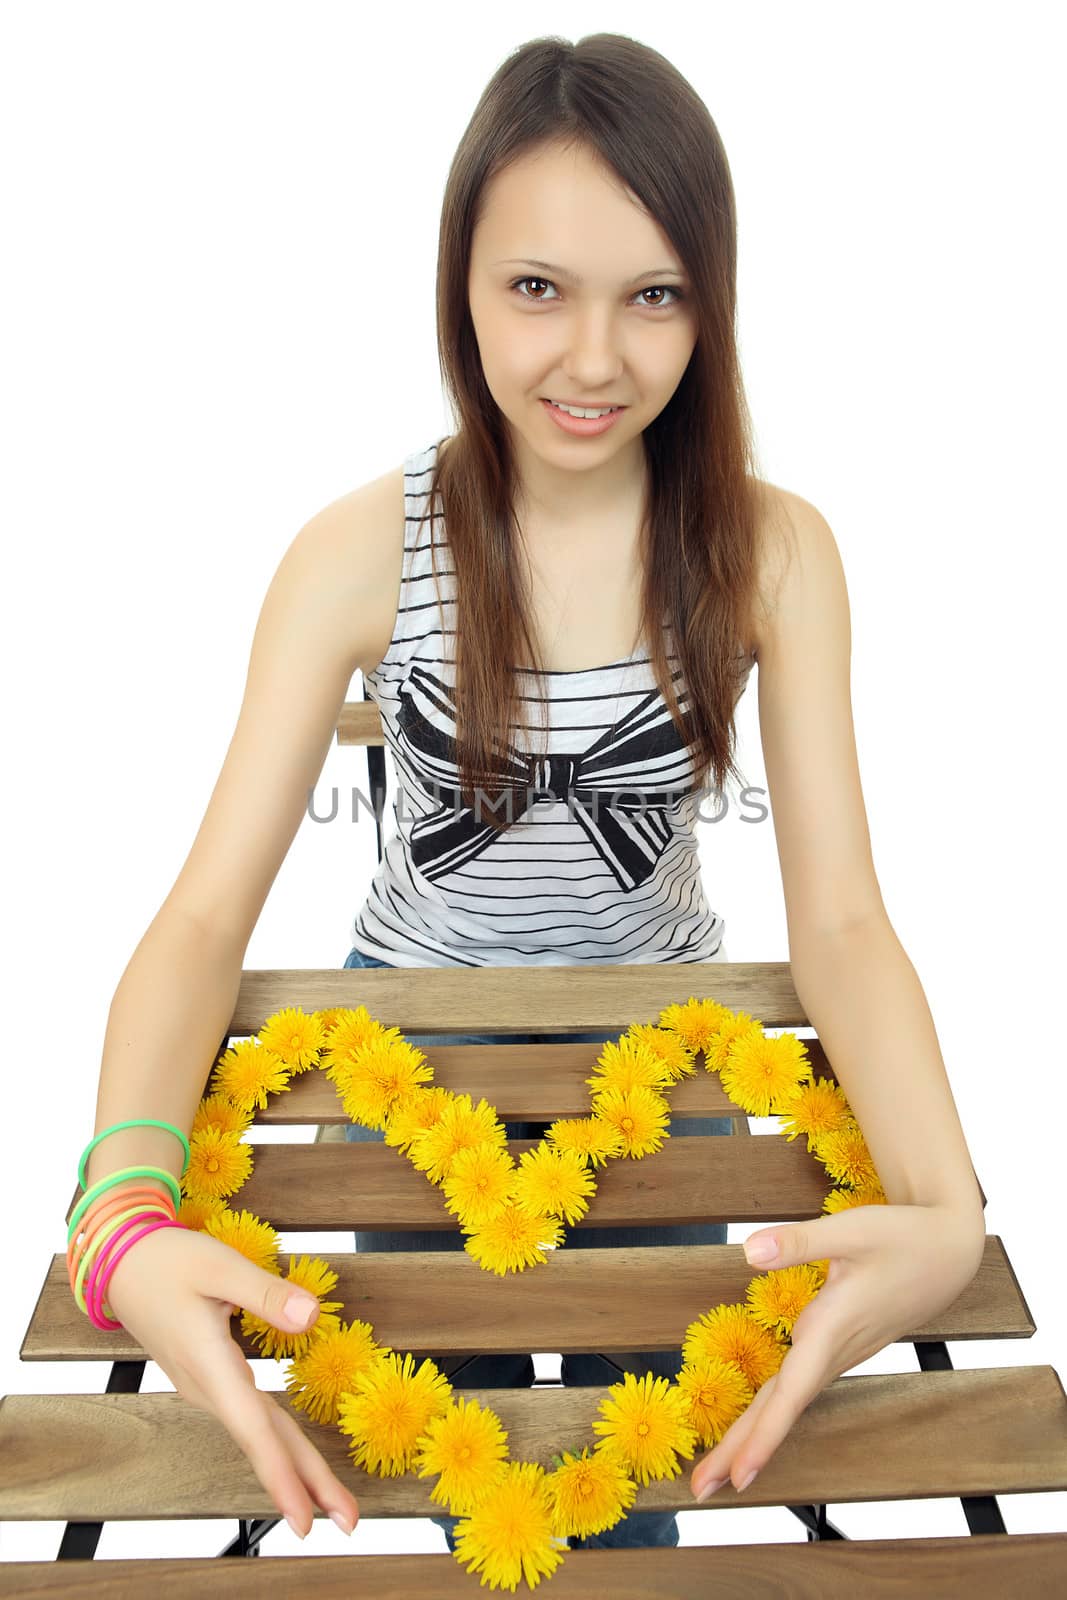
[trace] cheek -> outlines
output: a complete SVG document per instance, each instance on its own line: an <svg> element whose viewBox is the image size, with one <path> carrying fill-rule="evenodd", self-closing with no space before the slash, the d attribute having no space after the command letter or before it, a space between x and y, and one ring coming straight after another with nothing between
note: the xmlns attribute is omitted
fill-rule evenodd
<svg viewBox="0 0 1067 1600"><path fill-rule="evenodd" d="M673 391L688 366L696 342L687 330L678 330L677 337L660 340L654 349L650 347L645 353L647 357L646 374L650 386Z"/></svg>
<svg viewBox="0 0 1067 1600"><path fill-rule="evenodd" d="M501 382L525 389L538 382L544 374L546 362L551 360L543 340L530 336L521 326L515 327L515 319L500 318L487 339L488 359Z"/></svg>

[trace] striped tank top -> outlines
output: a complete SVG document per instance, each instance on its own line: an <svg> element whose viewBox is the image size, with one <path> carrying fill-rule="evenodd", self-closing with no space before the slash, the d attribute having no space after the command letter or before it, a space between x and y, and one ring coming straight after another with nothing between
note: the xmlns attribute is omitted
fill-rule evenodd
<svg viewBox="0 0 1067 1600"><path fill-rule="evenodd" d="M545 673L543 695L532 669L512 668L525 678L519 690L537 741L527 755L528 728L510 726L508 775L521 796L510 810L462 803L454 740L456 724L453 659L455 584L447 556L438 555L439 603L430 542L446 546L440 502L425 519L438 443L404 459L405 541L397 614L388 651L364 683L378 710L398 783L393 812L396 823L350 930L352 947L398 967L700 962L716 955L726 926L704 896L694 824L702 797L694 788L693 766L656 683L650 656L642 649L602 667ZM665 620L669 662L683 714L687 704ZM503 832L491 827L486 815L510 819Z"/></svg>

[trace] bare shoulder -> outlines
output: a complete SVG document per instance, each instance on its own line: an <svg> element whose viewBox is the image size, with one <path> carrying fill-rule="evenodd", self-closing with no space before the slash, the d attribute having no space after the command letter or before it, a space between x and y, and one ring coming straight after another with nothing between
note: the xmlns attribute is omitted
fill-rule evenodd
<svg viewBox="0 0 1067 1600"><path fill-rule="evenodd" d="M840 558L832 530L820 511L801 495L764 480L755 480L759 512L757 527L757 580L752 621L753 647L757 659L783 609L796 601L806 573L827 563L840 568Z"/></svg>
<svg viewBox="0 0 1067 1600"><path fill-rule="evenodd" d="M294 549L303 542L309 560L322 575L322 590L332 610L347 607L352 620L352 666L366 674L380 664L392 637L401 580L405 526L404 467L403 463L331 501L311 517L294 540Z"/></svg>

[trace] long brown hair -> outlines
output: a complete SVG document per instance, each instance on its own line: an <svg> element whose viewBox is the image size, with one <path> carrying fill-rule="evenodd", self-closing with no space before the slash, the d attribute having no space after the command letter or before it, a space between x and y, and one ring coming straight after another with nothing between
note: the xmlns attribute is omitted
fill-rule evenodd
<svg viewBox="0 0 1067 1600"><path fill-rule="evenodd" d="M706 106L681 74L658 52L624 35L598 32L573 43L555 36L534 39L513 50L488 83L457 148L446 182L440 226L437 277L437 337L442 377L459 427L437 459L427 506L443 514L456 582L456 746L464 804L475 807L475 789L500 798L515 791L500 775L498 755L518 719L520 686L512 664L526 660L539 676L545 669L531 632L519 561L514 470L506 424L485 382L469 309L468 286L472 237L488 181L512 162L538 146L582 144L605 160L663 228L686 268L699 333L689 364L667 405L642 434L650 483L639 547L643 563L642 624L657 682L693 764L695 789L723 788L736 768L734 713L748 649L757 572L758 483L751 421L741 379L735 331L737 242L734 191L724 147ZM674 687L661 627L668 618L689 703L683 715ZM503 829L512 818L498 815L495 798L480 818Z"/></svg>

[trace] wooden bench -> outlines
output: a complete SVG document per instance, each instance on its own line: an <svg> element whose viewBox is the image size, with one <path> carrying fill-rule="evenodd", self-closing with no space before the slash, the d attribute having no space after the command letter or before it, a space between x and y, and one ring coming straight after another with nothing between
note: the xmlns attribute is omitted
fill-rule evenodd
<svg viewBox="0 0 1067 1600"><path fill-rule="evenodd" d="M998 1597L1013 1583L1034 1597L1064 1592L1064 1535L1006 1536L995 1494L1065 1488L1064 1399L1058 1374L1048 1366L953 1373L946 1340L1030 1336L1035 1329L999 1238L990 1237L981 1269L966 1294L931 1326L912 1332L920 1373L839 1379L808 1410L746 1495L746 1504L785 1504L806 1529L808 1543L628 1550L624 1587L618 1551L572 1550L551 1581L553 1595L705 1596L710 1592L826 1599L837 1594ZM104 1395L7 1396L0 1403L0 1517L67 1521L58 1552L77 1572L48 1561L0 1564L0 1594L82 1594L184 1596L200 1576L188 1558L92 1563L104 1519L234 1515L238 1534L219 1554L252 1556L278 1520L244 1457L221 1427L173 1394L140 1395L145 1354L126 1332L98 1333L73 1304L61 1255L51 1264L20 1353L24 1360L100 1360L112 1363ZM693 991L694 969L640 968L563 969L528 969L420 974L417 987L401 968L338 973L246 972L227 1039L253 1032L281 1004L362 1003L404 1031L537 1031L619 1027ZM677 1347L677 1329L716 1299L740 1299L751 1271L737 1246L684 1250L581 1252L508 1280L508 1294L525 1301L491 1329L495 1349L611 1349L603 1328L615 1327L615 1349ZM344 1145L257 1146L256 1170L240 1199L280 1229L441 1225L441 1197L390 1150ZM380 1338L398 1349L439 1355L446 1371L468 1355L462 1331L478 1325L488 1276L458 1255L330 1255L349 1317L363 1308ZM783 1221L818 1214L823 1190L808 1159L773 1139L723 1141L712 1173L677 1138L658 1158L659 1179L640 1195L644 1221ZM507 1121L582 1113L594 1046L444 1048L432 1052L437 1081L490 1099ZM318 1557L314 1576L322 1596L351 1592L355 1559L363 1591L387 1600L469 1593L474 1580L448 1555ZM972 1537L849 1542L826 1516L827 1502L958 1495ZM565 1418L575 1427L595 1411L602 1392L537 1384L527 1391L468 1391L494 1407L509 1430L514 1458L532 1458ZM765 1024L806 1028L786 966L700 968L696 988L756 1014ZM379 712L363 687L362 699L344 704L337 743L365 747L379 859L386 792L385 742ZM302 1080L255 1120L342 1130L337 1100L318 1073ZM430 1515L429 1483L369 1477L350 1472L363 1516ZM288 1595L303 1578L297 1557L228 1572L233 1592ZM671 1094L677 1115L733 1114L716 1080L704 1074ZM595 1218L604 1224L634 1215L633 1180L617 1167L611 1184L599 1181ZM683 1485L641 1488L634 1508L695 1508ZM341 1435L293 1413L340 1473L346 1469ZM142 1462L162 1490L144 1502ZM817 1041L809 1042L817 1073L832 1075ZM729 1485L701 1509L730 1505ZM648 1293L630 1294L635 1266ZM938 1406L939 1432L929 1431L929 1406ZM734 1134L748 1133L747 1118L734 1116Z"/></svg>
<svg viewBox="0 0 1067 1600"><path fill-rule="evenodd" d="M544 1594L852 1596L1042 1596L1067 1592L1067 1535L1007 1536L996 1496L1067 1488L1067 1406L1058 1372L1047 1365L953 1371L950 1340L1030 1337L1035 1328L1000 1237L988 1236L982 1267L962 1297L929 1325L908 1331L920 1370L840 1377L810 1405L743 1499L745 1504L786 1506L806 1530L805 1543L569 1551ZM233 1517L237 1532L219 1554L253 1556L280 1517L224 1427L173 1393L140 1394L146 1354L126 1331L97 1331L73 1303L62 1254L55 1255L19 1352L23 1360L110 1362L105 1394L9 1394L0 1404L0 1517L64 1521L56 1563L0 1563L0 1593L34 1594L185 1595L202 1577L197 1559L91 1563L103 1521ZM393 1349L439 1357L446 1372L477 1351L676 1350L686 1324L715 1303L741 1301L752 1273L738 1245L568 1252L565 1246L544 1265L502 1278L482 1270L463 1252L328 1254L347 1319L361 1314ZM699 965L244 971L228 1038L253 1034L281 1006L366 1005L372 1016L405 1032L618 1031L696 993L805 1034L817 1073L833 1076L802 1012L785 963ZM590 1215L578 1226L715 1220L756 1225L819 1215L829 1180L802 1142L771 1136L716 1140L672 1136L658 1155L601 1169ZM455 1227L440 1190L385 1144L262 1143L237 1203L284 1231ZM450 1046L428 1052L437 1083L489 1099L504 1120L543 1120L586 1112L596 1044ZM284 1558L227 1576L235 1592L289 1594L309 1576L293 1562L314 1559L317 1591L328 1596L356 1586L376 1597L474 1595L481 1586L448 1552L442 1554ZM508 1431L511 1458L548 1461L560 1439L596 1438L589 1426L606 1391L539 1382L527 1390L462 1390L495 1409ZM971 1538L850 1541L828 1517L830 1504L930 1497L959 1498ZM342 1433L291 1412L358 1498L362 1518L441 1515L428 1479L369 1476L351 1464ZM307 1073L257 1115L256 1124L309 1126L343 1122L343 1110L325 1073ZM729 1483L701 1507L692 1499L687 1471L639 1489L633 1509L714 1510L739 1504ZM735 1114L715 1075L701 1071L671 1090L672 1116Z"/></svg>

